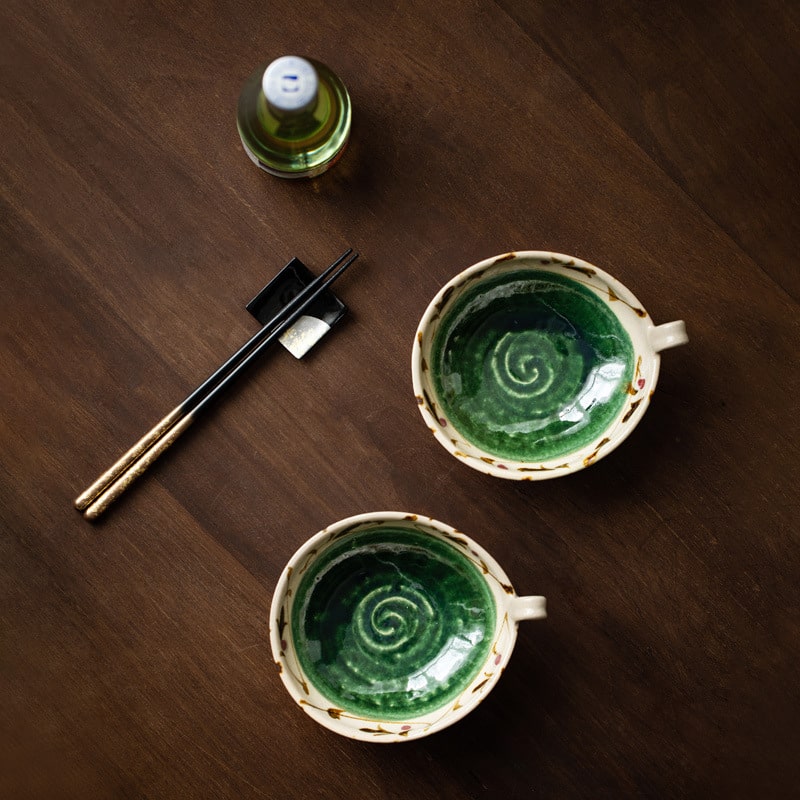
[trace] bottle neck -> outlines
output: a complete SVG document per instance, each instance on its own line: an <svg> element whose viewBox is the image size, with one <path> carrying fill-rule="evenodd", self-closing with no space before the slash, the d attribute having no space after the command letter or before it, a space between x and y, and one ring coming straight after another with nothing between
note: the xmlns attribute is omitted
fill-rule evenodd
<svg viewBox="0 0 800 800"><path fill-rule="evenodd" d="M307 149L320 146L330 134L336 124L337 116L333 95L326 85L320 83L318 90L309 103L297 109L291 110L276 108L263 91L259 92L256 111L261 128L267 136L293 149Z"/></svg>
<svg viewBox="0 0 800 800"><path fill-rule="evenodd" d="M319 93L317 92L309 102L303 106L297 109L286 109L272 103L267 95L262 92L263 104L273 119L279 120L288 124L295 120L306 118L310 115L314 115L319 103Z"/></svg>

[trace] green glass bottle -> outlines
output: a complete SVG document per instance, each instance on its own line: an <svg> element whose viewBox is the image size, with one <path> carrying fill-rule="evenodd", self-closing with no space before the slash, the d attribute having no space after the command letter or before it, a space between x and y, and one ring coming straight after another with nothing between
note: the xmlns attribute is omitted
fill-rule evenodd
<svg viewBox="0 0 800 800"><path fill-rule="evenodd" d="M348 140L351 122L351 104L346 88L338 77L326 66L314 60L292 56L284 56L254 71L244 85L238 103L237 126L245 152L257 166L274 175L291 178L313 177L325 171L339 159Z"/></svg>

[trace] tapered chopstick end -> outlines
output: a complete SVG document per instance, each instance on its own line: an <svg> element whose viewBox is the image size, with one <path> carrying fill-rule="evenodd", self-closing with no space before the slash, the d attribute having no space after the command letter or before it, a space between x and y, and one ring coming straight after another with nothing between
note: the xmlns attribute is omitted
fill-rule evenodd
<svg viewBox="0 0 800 800"><path fill-rule="evenodd" d="M90 503L92 498L87 495L87 492L85 492L80 495L74 500L74 506L76 510L80 511L84 511Z"/></svg>

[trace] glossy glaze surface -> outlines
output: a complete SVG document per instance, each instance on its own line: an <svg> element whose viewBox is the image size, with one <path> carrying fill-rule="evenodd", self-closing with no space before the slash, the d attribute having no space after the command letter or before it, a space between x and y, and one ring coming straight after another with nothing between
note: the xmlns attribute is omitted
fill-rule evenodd
<svg viewBox="0 0 800 800"><path fill-rule="evenodd" d="M515 270L484 279L465 289L446 311L434 340L431 356L436 393L447 418L470 441L490 454L520 460L546 460L569 454L594 441L622 410L633 373L633 349L630 338L608 306L587 288L567 276L542 270Z"/></svg>
<svg viewBox="0 0 800 800"><path fill-rule="evenodd" d="M468 686L486 659L494 631L496 613L494 600L478 568L458 550L438 538L398 526L360 532L332 545L312 563L299 585L292 613L292 634L300 664L311 682L336 705L347 711L391 720L419 716L447 704Z"/></svg>

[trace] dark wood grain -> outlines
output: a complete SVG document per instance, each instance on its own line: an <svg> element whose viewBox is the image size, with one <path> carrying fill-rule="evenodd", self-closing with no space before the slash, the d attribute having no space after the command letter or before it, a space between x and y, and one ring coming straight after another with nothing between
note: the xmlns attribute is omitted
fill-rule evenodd
<svg viewBox="0 0 800 800"><path fill-rule="evenodd" d="M11 0L0 9L0 206L2 346L0 376L0 796L12 798L169 797L371 798L606 797L791 797L800 781L799 427L798 229L800 20L793 3L577 2L314 3L27 3ZM380 508L428 513L473 535L505 566L519 593L547 595L549 619L522 627L512 662L492 695L462 723L424 741L387 747L351 742L318 727L294 705L280 683L268 643L268 605L281 569L300 543L330 521ZM658 322L685 318L691 343L664 355L658 392L636 434L599 464L569 478L530 484L500 481L467 469L440 448L421 422L410 386L410 349L416 325L430 298L455 272L489 255L525 248L573 253L609 271L631 288ZM243 306L293 254L319 270L349 244L362 256L336 289L351 310L345 322L301 363L275 349L94 527L72 510L72 498L250 336L257 327ZM312 182L280 181L257 171L241 151L233 116L240 85L256 64L293 51L328 62L344 78L356 108L352 142L336 169Z"/></svg>

